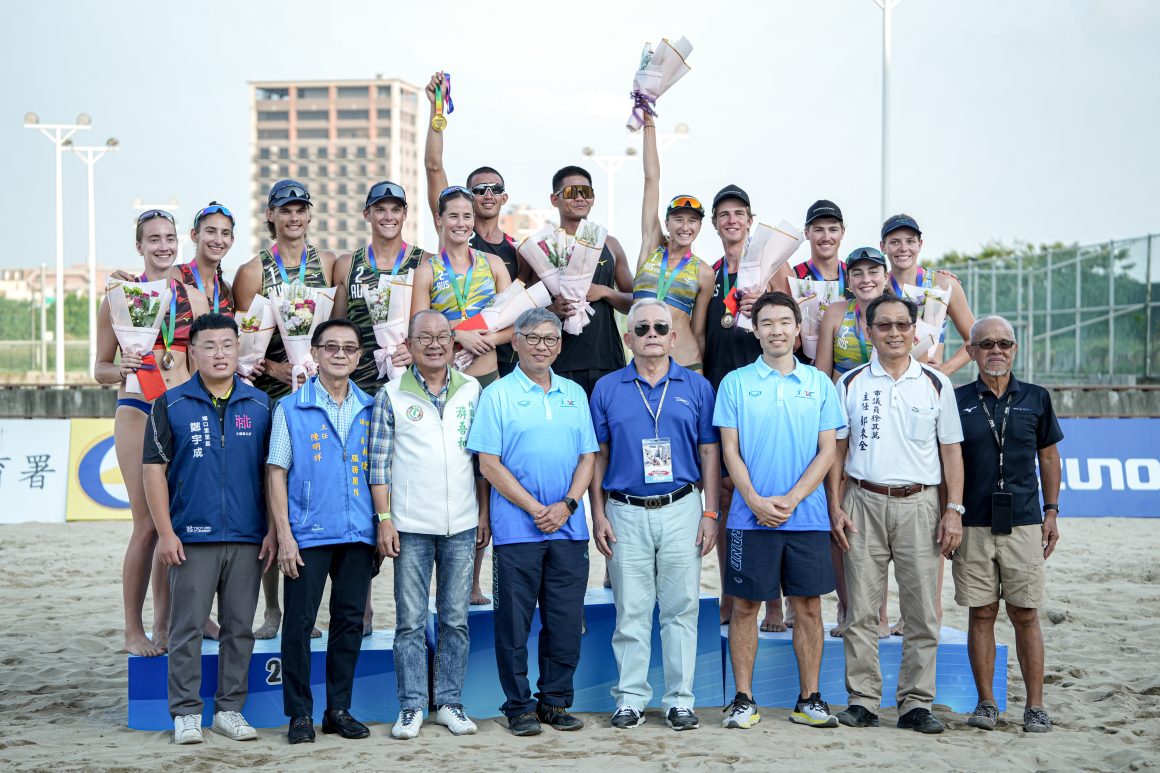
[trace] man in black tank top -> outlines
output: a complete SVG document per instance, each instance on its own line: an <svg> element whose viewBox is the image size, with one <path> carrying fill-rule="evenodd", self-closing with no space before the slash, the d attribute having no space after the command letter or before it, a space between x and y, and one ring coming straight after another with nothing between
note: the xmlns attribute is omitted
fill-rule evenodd
<svg viewBox="0 0 1160 773"><path fill-rule="evenodd" d="M554 372L581 385L590 398L597 379L606 374L624 367L626 363L622 340L615 318L615 310L626 314L632 303L632 274L623 248L617 239L608 235L587 298L595 313L578 336L564 332L560 353L553 366ZM553 175L551 201L559 212L560 224L567 234L574 236L581 220L588 217L594 202L595 194L590 173L578 166L566 166ZM557 297L549 308L564 320L570 315L571 305L562 297Z"/></svg>

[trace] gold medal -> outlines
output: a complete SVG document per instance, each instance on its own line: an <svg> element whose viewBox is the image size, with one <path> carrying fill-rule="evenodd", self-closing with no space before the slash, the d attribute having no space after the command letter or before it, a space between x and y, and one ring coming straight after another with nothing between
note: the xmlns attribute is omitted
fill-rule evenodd
<svg viewBox="0 0 1160 773"><path fill-rule="evenodd" d="M440 114L436 114L431 120L431 127L437 132L442 132L446 127L448 122L444 115Z"/></svg>
<svg viewBox="0 0 1160 773"><path fill-rule="evenodd" d="M175 360L171 351L166 350L161 359L161 365L164 370L171 370L174 366Z"/></svg>
<svg viewBox="0 0 1160 773"><path fill-rule="evenodd" d="M729 329L734 327L736 321L734 315L728 312L725 312L722 317L720 323L723 328Z"/></svg>

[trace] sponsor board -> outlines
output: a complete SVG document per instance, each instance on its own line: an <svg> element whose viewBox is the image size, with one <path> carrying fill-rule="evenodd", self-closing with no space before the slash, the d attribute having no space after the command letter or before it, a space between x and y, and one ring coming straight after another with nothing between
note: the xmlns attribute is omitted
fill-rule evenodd
<svg viewBox="0 0 1160 773"><path fill-rule="evenodd" d="M71 419L71 440L69 444L69 471L67 509L67 520L131 520L127 491L116 458L113 435L114 419Z"/></svg>
<svg viewBox="0 0 1160 773"><path fill-rule="evenodd" d="M39 522L58 523L64 521L66 480L69 470L69 422L65 420L15 420L0 420L0 501L4 502L0 510L0 523Z"/></svg>
<svg viewBox="0 0 1160 773"><path fill-rule="evenodd" d="M1093 418L1089 419L1061 419L1060 424L1065 436L1059 445L1062 468L1062 483L1060 495L1061 514L1065 516L1123 517L1160 517L1160 444L1156 439L1160 434L1160 418Z"/></svg>

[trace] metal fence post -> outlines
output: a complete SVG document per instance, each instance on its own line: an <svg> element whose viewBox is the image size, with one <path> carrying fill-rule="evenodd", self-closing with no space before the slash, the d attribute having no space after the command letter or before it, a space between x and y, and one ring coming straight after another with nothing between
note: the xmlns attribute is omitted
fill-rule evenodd
<svg viewBox="0 0 1160 773"><path fill-rule="evenodd" d="M1035 331L1034 320L1035 311L1034 300L1034 284L1030 277L1028 277L1027 285L1028 307L1027 337L1028 347L1026 373L1026 378L1030 381L1034 380L1035 347L1034 344Z"/></svg>
<svg viewBox="0 0 1160 773"><path fill-rule="evenodd" d="M1108 254L1108 373L1111 377L1115 372L1115 317L1114 313L1115 301L1115 242L1109 242Z"/></svg>
<svg viewBox="0 0 1160 773"><path fill-rule="evenodd" d="M1146 266L1145 311L1145 319L1146 327L1145 331L1144 352L1145 356L1144 373L1145 379L1150 379L1152 375L1152 307L1153 303L1152 284L1152 247L1153 237L1147 237Z"/></svg>
<svg viewBox="0 0 1160 773"><path fill-rule="evenodd" d="M1053 252L1049 249L1046 255L1046 272L1045 315L1045 372L1051 372L1052 360L1052 341L1051 337L1053 304L1052 299L1052 262Z"/></svg>

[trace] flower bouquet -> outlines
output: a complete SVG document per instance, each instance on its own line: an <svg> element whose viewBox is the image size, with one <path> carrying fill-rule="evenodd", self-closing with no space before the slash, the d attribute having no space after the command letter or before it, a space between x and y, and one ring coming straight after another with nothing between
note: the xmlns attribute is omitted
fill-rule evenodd
<svg viewBox="0 0 1160 773"><path fill-rule="evenodd" d="M482 333L502 329L513 325L519 316L528 309L549 306L552 299L543 283L538 283L530 288L526 287L522 281L517 279L503 291L494 296L491 304L472 317L459 323L453 330L474 330ZM474 355L459 347L455 354L454 368L464 372L475 359Z"/></svg>
<svg viewBox="0 0 1160 773"><path fill-rule="evenodd" d="M255 296L248 310L237 312L236 317L239 328L239 353L237 371L243 378L249 378L253 373L255 366L264 358L268 345L277 326L275 319L273 305L267 297L259 294Z"/></svg>
<svg viewBox="0 0 1160 773"><path fill-rule="evenodd" d="M518 252L532 268L553 297L560 294L560 274L567 265L574 242L573 238L568 236L563 228L547 225L523 240L518 247Z"/></svg>
<svg viewBox="0 0 1160 773"><path fill-rule="evenodd" d="M409 320L414 270L409 268L405 276L380 275L378 287L366 289L365 297L378 347L374 353L379 378L393 380L401 375L403 371L392 364L392 357L406 338Z"/></svg>
<svg viewBox="0 0 1160 773"><path fill-rule="evenodd" d="M820 281L809 277L802 279L792 277L787 280L790 294L798 305L802 315L801 335L803 352L811 361L815 358L822 317L830 304L843 298L838 281Z"/></svg>
<svg viewBox="0 0 1160 773"><path fill-rule="evenodd" d="M310 353L310 341L315 327L330 318L336 288L315 288L296 283L284 284L269 289L267 296L273 308L275 320L287 353L288 362L292 365L291 380L292 390L297 392L299 375L310 376L317 372L317 365Z"/></svg>
<svg viewBox="0 0 1160 773"><path fill-rule="evenodd" d="M645 43L640 59L639 66L634 76L630 95L633 100L633 107L626 125L630 131L639 131L643 124L645 112L654 117L656 100L691 69L685 62L694 46L682 36L674 45L664 38L654 51L650 43Z"/></svg>
<svg viewBox="0 0 1160 773"><path fill-rule="evenodd" d="M736 288L742 294L758 290L764 290L778 269L787 262L803 241L802 233L784 219L776 228L759 223L754 232L748 239L738 266ZM737 326L744 329L753 330L753 322L748 316L737 314L737 295L725 300L725 305L735 317Z"/></svg>
<svg viewBox="0 0 1160 773"><path fill-rule="evenodd" d="M945 337L945 329L949 304L953 291L953 287L922 287L906 284L902 287L904 296L919 305L919 315L916 327L916 336L919 336L924 327L933 332L934 343L919 353L918 348L923 342L921 338L916 338L916 347L912 354L916 359L922 359L924 354L929 359L933 359L938 345Z"/></svg>
<svg viewBox="0 0 1160 773"><path fill-rule="evenodd" d="M164 381L157 369L157 363L152 351L160 333L163 317L169 309L174 290L169 280L164 279L148 282L111 282L107 296L112 326L120 348L124 352L142 355L143 363L140 374L130 374L125 380L125 388L128 393L142 394L148 401L154 399L165 391Z"/></svg>

